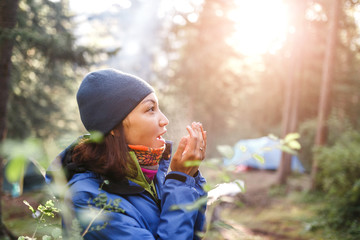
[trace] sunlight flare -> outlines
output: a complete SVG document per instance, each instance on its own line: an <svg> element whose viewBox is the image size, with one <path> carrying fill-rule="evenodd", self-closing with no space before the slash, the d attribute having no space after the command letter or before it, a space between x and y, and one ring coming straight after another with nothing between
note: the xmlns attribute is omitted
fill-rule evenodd
<svg viewBox="0 0 360 240"><path fill-rule="evenodd" d="M237 7L229 12L228 17L235 22L235 30L231 37L227 40L228 44L234 47L239 52L245 55L260 55L268 52L273 54L282 47L284 42L286 39L286 33L288 25L288 18L285 4L280 0L261 0L257 1L237 0L236 3Z"/></svg>

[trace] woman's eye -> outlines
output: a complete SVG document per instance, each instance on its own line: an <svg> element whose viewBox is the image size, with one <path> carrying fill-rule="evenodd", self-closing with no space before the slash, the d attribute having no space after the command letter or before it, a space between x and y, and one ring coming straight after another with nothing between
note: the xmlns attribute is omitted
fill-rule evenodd
<svg viewBox="0 0 360 240"><path fill-rule="evenodd" d="M155 107L153 107L155 106L151 107L147 110L151 112L155 110Z"/></svg>

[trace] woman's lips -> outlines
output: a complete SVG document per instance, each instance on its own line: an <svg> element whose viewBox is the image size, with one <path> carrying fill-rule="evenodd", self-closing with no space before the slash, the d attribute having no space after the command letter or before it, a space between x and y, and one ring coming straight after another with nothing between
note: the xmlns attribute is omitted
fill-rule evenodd
<svg viewBox="0 0 360 240"><path fill-rule="evenodd" d="M161 135L157 137L157 141L158 140L162 142L165 143L165 140Z"/></svg>

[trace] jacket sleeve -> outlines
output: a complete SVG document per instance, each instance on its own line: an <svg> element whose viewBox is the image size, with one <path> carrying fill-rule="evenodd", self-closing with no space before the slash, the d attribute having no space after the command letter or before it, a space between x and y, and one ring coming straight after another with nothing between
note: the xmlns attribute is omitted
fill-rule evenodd
<svg viewBox="0 0 360 240"><path fill-rule="evenodd" d="M159 239L172 239L176 240L189 239L199 239L196 233L203 231L205 220L205 216L206 200L198 207L197 201L201 200L202 197L206 198L206 193L202 187L206 180L201 175L199 171L195 177L179 172L172 171L167 175L163 186L161 199L162 205L162 209L160 217L160 223L158 229L158 235Z"/></svg>

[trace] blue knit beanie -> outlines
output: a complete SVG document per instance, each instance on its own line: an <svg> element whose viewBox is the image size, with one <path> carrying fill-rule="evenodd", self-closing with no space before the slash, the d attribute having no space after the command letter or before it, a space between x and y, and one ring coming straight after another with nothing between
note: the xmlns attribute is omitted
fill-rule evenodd
<svg viewBox="0 0 360 240"><path fill-rule="evenodd" d="M83 124L88 131L99 131L105 135L109 132L125 118L145 97L154 91L150 85L140 78L112 69L107 69L103 70L95 71L86 75L79 88L77 94L77 100L81 118Z"/></svg>

